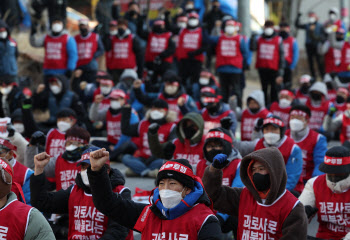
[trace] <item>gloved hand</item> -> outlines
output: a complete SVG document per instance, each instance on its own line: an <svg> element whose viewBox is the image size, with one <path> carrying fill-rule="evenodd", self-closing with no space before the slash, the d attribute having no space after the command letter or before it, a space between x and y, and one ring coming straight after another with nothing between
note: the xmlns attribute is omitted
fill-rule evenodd
<svg viewBox="0 0 350 240"><path fill-rule="evenodd" d="M305 208L305 211L308 218L310 218L314 216L318 211L318 209L313 207L309 205L307 205L303 208Z"/></svg>
<svg viewBox="0 0 350 240"><path fill-rule="evenodd" d="M333 117L333 115L337 112L337 108L333 106L329 109L328 115L331 117Z"/></svg>
<svg viewBox="0 0 350 240"><path fill-rule="evenodd" d="M156 134L157 133L160 126L158 123L153 123L149 126L148 131L150 134Z"/></svg>
<svg viewBox="0 0 350 240"><path fill-rule="evenodd" d="M37 131L33 133L30 140L30 144L33 145L45 145L46 139L46 137L44 133L40 131Z"/></svg>
<svg viewBox="0 0 350 240"><path fill-rule="evenodd" d="M262 130L263 124L264 119L263 118L259 118L256 123L254 129L254 130L258 132Z"/></svg>
<svg viewBox="0 0 350 240"><path fill-rule="evenodd" d="M14 126L10 123L11 124L7 124L8 137L13 137L15 133L16 130L15 130Z"/></svg>
<svg viewBox="0 0 350 240"><path fill-rule="evenodd" d="M176 147L175 146L172 142L169 142L165 143L165 144L163 148L163 153L166 160L169 160L173 158L173 154L174 152Z"/></svg>
<svg viewBox="0 0 350 240"><path fill-rule="evenodd" d="M223 118L220 120L221 127L223 127L225 129L230 130L231 127L233 123L233 119L232 121L231 117L228 116Z"/></svg>
<svg viewBox="0 0 350 240"><path fill-rule="evenodd" d="M68 79L70 79L72 75L73 71L71 70L66 70L65 75Z"/></svg>
<svg viewBox="0 0 350 240"><path fill-rule="evenodd" d="M222 169L230 162L227 158L227 155L225 154L219 153L221 154L217 154L214 158L213 161L212 166L217 169Z"/></svg>

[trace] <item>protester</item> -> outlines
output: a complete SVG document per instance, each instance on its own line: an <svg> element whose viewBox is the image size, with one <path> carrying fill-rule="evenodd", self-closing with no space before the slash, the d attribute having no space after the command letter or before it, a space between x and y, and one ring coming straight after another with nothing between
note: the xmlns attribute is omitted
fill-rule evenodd
<svg viewBox="0 0 350 240"><path fill-rule="evenodd" d="M277 102L273 102L270 107L270 112L274 115L280 117L285 125L286 126L290 125L289 124L289 116L290 110L292 107L292 103L294 99L294 95L291 91L287 90L281 90L279 93L279 101Z"/></svg>
<svg viewBox="0 0 350 240"><path fill-rule="evenodd" d="M0 52L2 52L0 59L0 78L5 75L10 75L8 76L16 77L18 72L17 59L18 55L17 42L12 38L11 37L9 28L7 24L2 20L0 20Z"/></svg>
<svg viewBox="0 0 350 240"><path fill-rule="evenodd" d="M0 98L2 99L0 102L0 117L10 117L10 116L16 109L20 109L23 101L25 97L24 96L22 92L19 88L15 78L14 76L6 75L2 75L4 76L0 76Z"/></svg>
<svg viewBox="0 0 350 240"><path fill-rule="evenodd" d="M299 80L299 88L297 89L296 90L295 96L296 98L300 103L301 104L305 104L307 100L309 97L308 93L309 89L311 86L311 80L312 80L310 75L302 75Z"/></svg>

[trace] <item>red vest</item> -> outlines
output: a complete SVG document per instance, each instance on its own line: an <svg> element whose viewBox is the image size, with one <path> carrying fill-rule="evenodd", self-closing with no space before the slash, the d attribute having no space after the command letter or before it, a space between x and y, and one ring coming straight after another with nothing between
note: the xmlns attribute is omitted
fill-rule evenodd
<svg viewBox="0 0 350 240"><path fill-rule="evenodd" d="M161 53L168 48L169 39L171 38L171 32L167 32L160 34L158 34L151 32L148 37L148 39L145 56L145 61L148 62L153 62L155 58L156 57ZM174 57L170 56L164 59L163 60L163 61L171 63L173 62L173 58Z"/></svg>
<svg viewBox="0 0 350 240"><path fill-rule="evenodd" d="M287 164L289 157L291 154L295 146L295 143L293 139L289 137L288 138L287 135L278 148L279 150L282 154L285 164ZM255 147L254 151L261 149L266 148L266 147L263 142L264 142L264 138L261 138L257 143Z"/></svg>
<svg viewBox="0 0 350 240"><path fill-rule="evenodd" d="M337 90L335 89L330 89L332 90L327 90L327 97L330 102L334 102L336 99L337 94Z"/></svg>
<svg viewBox="0 0 350 240"><path fill-rule="evenodd" d="M285 125L285 126L289 126L289 118L290 114L289 114L291 107L291 106L286 108L282 108L280 107L278 102L273 102L270 107L270 111L272 114L277 116L281 118Z"/></svg>
<svg viewBox="0 0 350 240"><path fill-rule="evenodd" d="M45 53L43 68L46 69L66 69L67 67L68 57L67 50L66 46L69 38L68 34L64 34L63 35L56 37L51 36L47 34L44 41Z"/></svg>
<svg viewBox="0 0 350 240"><path fill-rule="evenodd" d="M105 61L106 67L109 71L111 69L113 60L112 53L113 55L113 48L110 50L105 52ZM109 36L111 43L113 40L113 36Z"/></svg>
<svg viewBox="0 0 350 240"><path fill-rule="evenodd" d="M142 120L139 124L139 138L141 142L140 146L139 147L139 153L138 157L141 157L146 159L150 157L152 155L149 147L148 138L148 133L147 135L149 125L152 124L147 120ZM166 123L162 125L160 125L158 132L158 138L160 143L165 143L168 139L168 137L170 133L175 126L175 123Z"/></svg>
<svg viewBox="0 0 350 240"><path fill-rule="evenodd" d="M156 216L150 209L150 205L146 206L135 224L134 229L142 233L141 240L159 240L163 239L182 240L198 240L198 235L203 225L209 217L214 215L211 209L204 204L200 203L191 208L189 211L177 218L172 220L163 220Z"/></svg>
<svg viewBox="0 0 350 240"><path fill-rule="evenodd" d="M19 162L15 160L15 162L13 168L14 173L13 180L15 182L23 186L26 178L27 177L27 173L29 169L25 166Z"/></svg>
<svg viewBox="0 0 350 240"><path fill-rule="evenodd" d="M343 113L347 108L346 106L346 102L345 102L341 104L339 104L335 101L334 100L333 104L336 108L337 110L335 114L336 117Z"/></svg>
<svg viewBox="0 0 350 240"><path fill-rule="evenodd" d="M325 55L324 57L325 67L325 72L328 73L335 72L339 72L339 66L336 64L339 64L341 61L341 51L338 49L337 49L330 47L328 51Z"/></svg>
<svg viewBox="0 0 350 240"><path fill-rule="evenodd" d="M179 37L179 45L176 50L176 55L178 59L179 60L183 59L187 59L189 58L187 54L190 52L200 49L202 46L202 29L203 28L199 27L193 30L190 30L186 28L181 31ZM195 59L202 62L204 61L204 54L200 54L196 56L195 55Z"/></svg>
<svg viewBox="0 0 350 240"><path fill-rule="evenodd" d="M271 205L263 205L257 202L247 188L244 188L242 191L240 196L238 220L238 239L245 239L249 240L256 239L279 239L283 236L282 231L283 224L285 220L296 205L299 201L296 197L287 190Z"/></svg>
<svg viewBox="0 0 350 240"><path fill-rule="evenodd" d="M204 107L202 111L202 115L204 122L204 131L203 135L206 136L209 131L210 130L214 128L221 127L221 125L220 120L225 117L227 117L231 112L232 114L232 110L228 110L219 115L215 116L210 115L207 109L205 108Z"/></svg>
<svg viewBox="0 0 350 240"><path fill-rule="evenodd" d="M255 124L257 119L262 117L264 120L269 113L269 112L266 108L262 108L258 113L254 114L253 114L247 109L244 110L241 117L241 141L251 141L251 136L254 129Z"/></svg>
<svg viewBox="0 0 350 240"><path fill-rule="evenodd" d="M76 166L78 162L70 162L62 158L61 154L57 159L56 161L55 172L56 190L58 191L62 189L66 189L71 185L75 183L75 179L77 175L78 172L80 172L81 168Z"/></svg>
<svg viewBox="0 0 350 240"><path fill-rule="evenodd" d="M300 104L305 104L309 97L307 94L305 95L302 93L301 93L299 89L296 91L296 100L297 98L300 102Z"/></svg>
<svg viewBox="0 0 350 240"><path fill-rule="evenodd" d="M78 54L78 58L77 67L90 63L93 58L94 55L97 50L98 46L98 36L96 33L92 32L86 37L82 37L80 34L75 36L75 39L77 44Z"/></svg>
<svg viewBox="0 0 350 240"><path fill-rule="evenodd" d="M293 48L294 38L290 36L289 37L283 40L284 56L284 57L286 61L289 65L292 63L293 59Z"/></svg>
<svg viewBox="0 0 350 240"><path fill-rule="evenodd" d="M280 36L276 36L270 39L266 39L261 37L259 37L258 42L257 55L256 64L256 68L264 68L271 69L277 71L279 68L279 47L281 40Z"/></svg>
<svg viewBox="0 0 350 240"><path fill-rule="evenodd" d="M129 69L127 68L134 69L136 66L136 58L135 54L133 50L133 35L129 34L126 38L120 39L117 37L113 36L112 39L112 46L111 55L106 58L112 62L106 64L111 69Z"/></svg>
<svg viewBox="0 0 350 240"><path fill-rule="evenodd" d="M347 41L345 41L343 46L341 50L341 63L339 68L340 72L345 72L350 71L349 69L350 61L350 43Z"/></svg>
<svg viewBox="0 0 350 240"><path fill-rule="evenodd" d="M323 123L324 118L326 115L328 111L330 102L328 100L321 103L320 106L313 106L310 99L308 99L306 103L306 106L310 108L311 112L311 115L308 126L312 129L315 130L319 130L321 127Z"/></svg>
<svg viewBox="0 0 350 240"><path fill-rule="evenodd" d="M8 203L0 211L0 239L19 240L23 240L27 230L28 222L30 213L33 208L32 207L20 202L16 199Z"/></svg>
<svg viewBox="0 0 350 240"><path fill-rule="evenodd" d="M50 156L55 157L56 157L62 154L65 150L65 133L59 131L58 129L54 128L52 129L51 129L47 135L46 140L45 152L49 154Z"/></svg>
<svg viewBox="0 0 350 240"><path fill-rule="evenodd" d="M302 139L298 142L294 140L296 144L300 147L302 151L303 163L303 169L301 175L304 181L305 181L309 180L312 176L314 169L314 162L313 157L314 153L314 149L321 135L313 130L310 129L308 134ZM286 132L286 136L290 137L291 134L289 128Z"/></svg>
<svg viewBox="0 0 350 240"><path fill-rule="evenodd" d="M182 119L183 115L177 103L179 98L181 97L185 98L185 104L187 103L188 99L189 96L186 94L185 93L178 97L174 98L167 98L162 94L164 93L160 93L158 97L158 98L163 100L167 102L169 110L170 110L177 113L177 117L176 122Z"/></svg>
<svg viewBox="0 0 350 240"><path fill-rule="evenodd" d="M314 182L313 187L314 192L315 196L316 207L319 210L317 214L318 218L319 226L318 231L316 235L317 238L326 239L342 239L350 230L350 192L349 190L343 193L337 194L332 192L332 190L327 186L326 179L326 174L318 176Z"/></svg>
<svg viewBox="0 0 350 240"><path fill-rule="evenodd" d="M216 49L216 68L227 65L233 66L242 69L243 65L243 57L240 48L241 35L231 36L227 36L224 34L220 36Z"/></svg>
<svg viewBox="0 0 350 240"><path fill-rule="evenodd" d="M348 117L344 114L343 115L342 125L341 128L340 139L341 143L343 143L347 140L350 140L350 118Z"/></svg>
<svg viewBox="0 0 350 240"><path fill-rule="evenodd" d="M108 109L106 116L107 137L107 141L115 145L116 144L117 144L121 136L121 113L120 113L116 115L112 115L110 111Z"/></svg>

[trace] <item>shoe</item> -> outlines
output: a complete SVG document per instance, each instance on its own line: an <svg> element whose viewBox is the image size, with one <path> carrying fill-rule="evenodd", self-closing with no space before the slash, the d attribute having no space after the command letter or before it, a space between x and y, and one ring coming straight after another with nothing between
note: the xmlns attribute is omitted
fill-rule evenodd
<svg viewBox="0 0 350 240"><path fill-rule="evenodd" d="M127 168L125 172L125 176L130 177L135 177L140 176L138 174L134 172L131 168Z"/></svg>
<svg viewBox="0 0 350 240"><path fill-rule="evenodd" d="M160 169L155 169L150 171L147 173L147 174L148 177L152 178L156 178L158 174L159 170Z"/></svg>

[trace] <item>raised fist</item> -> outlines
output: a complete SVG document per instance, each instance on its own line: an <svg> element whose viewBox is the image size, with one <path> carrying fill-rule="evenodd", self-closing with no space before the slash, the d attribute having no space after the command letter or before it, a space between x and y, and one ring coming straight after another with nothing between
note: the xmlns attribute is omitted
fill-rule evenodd
<svg viewBox="0 0 350 240"><path fill-rule="evenodd" d="M134 81L133 84L133 88L140 88L142 84L142 81L138 79Z"/></svg>
<svg viewBox="0 0 350 240"><path fill-rule="evenodd" d="M109 159L109 152L104 148L97 150L90 153L90 157L91 169L93 171L99 171L106 163Z"/></svg>
<svg viewBox="0 0 350 240"><path fill-rule="evenodd" d="M44 172L44 167L49 163L50 159L50 155L45 152L43 152L34 156L34 161L35 169L34 175L39 175Z"/></svg>
<svg viewBox="0 0 350 240"><path fill-rule="evenodd" d="M95 96L95 98L94 102L98 104L101 103L104 98L105 97L101 94L99 94Z"/></svg>

